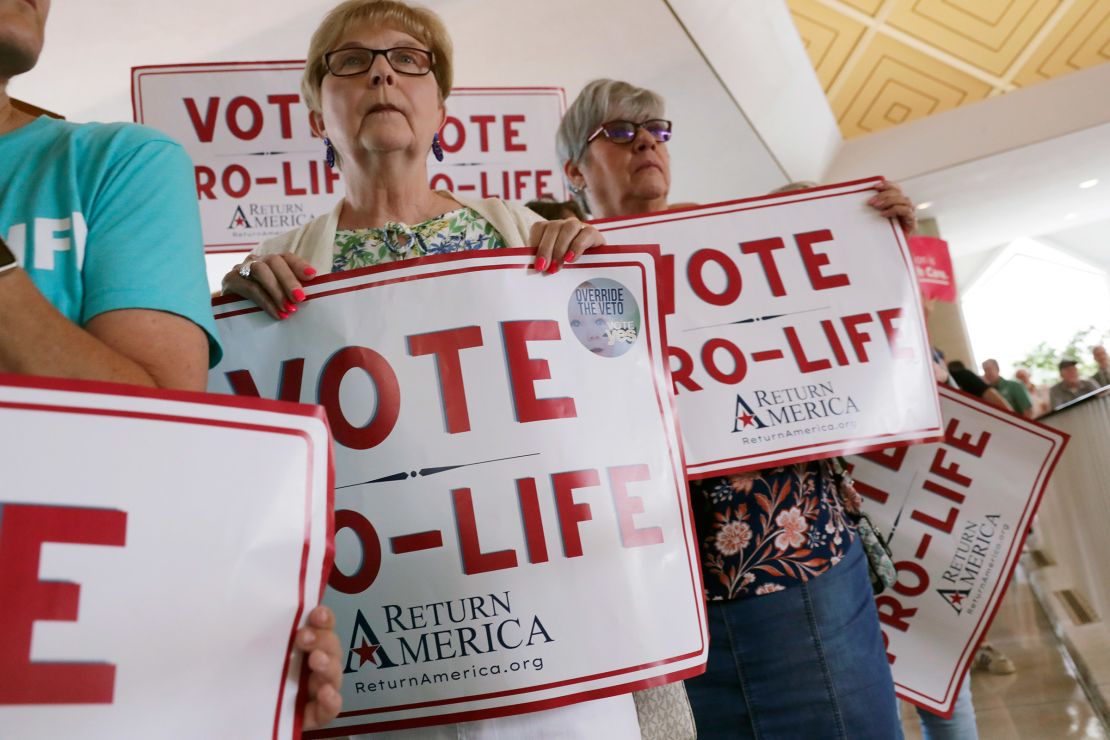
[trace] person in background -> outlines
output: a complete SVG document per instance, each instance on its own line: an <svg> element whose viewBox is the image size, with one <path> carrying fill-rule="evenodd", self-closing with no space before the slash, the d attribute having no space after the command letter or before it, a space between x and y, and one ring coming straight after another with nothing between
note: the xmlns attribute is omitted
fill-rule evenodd
<svg viewBox="0 0 1110 740"><path fill-rule="evenodd" d="M538 199L526 203L525 207L531 210L547 220L570 219L577 219L584 222L587 218L578 203L573 200L563 201L557 201L549 199Z"/></svg>
<svg viewBox="0 0 1110 740"><path fill-rule="evenodd" d="M890 670L884 650L866 560L837 493L837 474L830 459L695 482L690 487L707 600L710 643L707 672L686 682L700 738L899 738L901 729ZM557 134L557 147L569 184L594 218L612 218L675 208L669 199L671 122L664 117L664 101L655 92L612 79L589 82L566 112ZM905 230L914 229L914 207L895 185L885 182L868 202L878 217L898 218ZM764 516L759 500L774 502Z"/></svg>
<svg viewBox="0 0 1110 740"><path fill-rule="evenodd" d="M15 108L6 92L10 79L33 68L42 50L50 0L0 0L0 163L0 342L0 372L112 382L173 390L204 391L209 367L222 357L208 296L192 164L180 145L156 131L131 124L80 124L29 115ZM296 647L309 653L308 701L303 714L304 727L315 730L335 717L341 707L339 647L331 611L317 606L296 638Z"/></svg>
<svg viewBox="0 0 1110 740"><path fill-rule="evenodd" d="M1051 409L1057 408L1099 388L1093 380L1084 379L1080 377L1077 359L1066 357L1059 361L1058 365L1061 381L1050 388L1049 395Z"/></svg>
<svg viewBox="0 0 1110 740"><path fill-rule="evenodd" d="M493 198L474 200L430 188L427 167L428 151L436 152L453 78L452 42L440 17L427 9L394 0L348 0L329 10L310 39L301 87L313 128L324 142L326 162L342 170L345 193L334 209L302 227L268 240L224 277L224 291L249 298L278 320L289 320L306 297L301 286L314 276L434 254L508 247L536 246L535 270L552 272L605 240L598 231L576 218L546 221L524 207ZM613 740L633 740L641 736L632 695L624 694L521 715L374 734L374 739L506 739L604 737Z"/></svg>
<svg viewBox="0 0 1110 740"><path fill-rule="evenodd" d="M1110 355L1103 345L1098 345L1092 348L1092 355L1097 367L1097 371L1091 378L1099 388L1110 385Z"/></svg>
<svg viewBox="0 0 1110 740"><path fill-rule="evenodd" d="M955 360L948 362L947 368L950 377L959 389L971 394L991 405L1010 412L1014 410L1009 403L1000 393L972 371L966 368L962 361Z"/></svg>
<svg viewBox="0 0 1110 740"><path fill-rule="evenodd" d="M983 374L983 380L1002 395L1015 412L1027 418L1033 418L1032 402L1027 391L1021 383L1003 378L1000 374L998 362L993 359L988 359L982 362Z"/></svg>
<svg viewBox="0 0 1110 740"><path fill-rule="evenodd" d="M1033 382L1031 373L1028 368L1020 367L1015 370L1015 380L1023 385L1029 395L1033 405L1032 412L1032 418L1036 419L1051 411L1048 388L1042 385L1038 385Z"/></svg>

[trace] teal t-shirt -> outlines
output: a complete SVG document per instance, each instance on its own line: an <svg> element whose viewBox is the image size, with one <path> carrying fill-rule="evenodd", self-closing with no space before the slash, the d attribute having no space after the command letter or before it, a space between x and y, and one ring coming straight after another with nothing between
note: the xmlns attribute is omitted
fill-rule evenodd
<svg viewBox="0 0 1110 740"><path fill-rule="evenodd" d="M36 286L61 313L80 326L106 311L137 308L165 311L185 317L203 329L208 335L211 367L222 357L208 291L192 162L181 146L163 134L134 124L79 124L43 117L0 138L0 233Z"/></svg>

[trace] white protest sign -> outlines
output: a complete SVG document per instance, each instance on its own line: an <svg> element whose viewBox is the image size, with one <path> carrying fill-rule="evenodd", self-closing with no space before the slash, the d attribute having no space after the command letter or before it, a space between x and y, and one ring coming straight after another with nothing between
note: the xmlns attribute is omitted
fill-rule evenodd
<svg viewBox="0 0 1110 740"><path fill-rule="evenodd" d="M304 66L302 60L144 66L132 69L132 96L135 121L159 129L182 143L194 161L205 248L209 252L246 252L263 240L303 224L332 208L343 192L339 171L324 164L324 144L310 131L308 110L301 100L300 81ZM446 102L448 114L441 134L446 161L439 163L429 154L430 185L466 196L529 200L546 196L564 200L567 196L554 146L555 134L566 103L562 88L524 87L520 88L456 88Z"/></svg>
<svg viewBox="0 0 1110 740"><path fill-rule="evenodd" d="M291 647L295 632L319 600L331 555L330 444L326 422L319 408L247 399L154 391L114 385L0 376L0 455L5 473L0 505L0 721L4 736L26 740L65 737L147 737L191 739L209 737L293 738L299 734L298 686L303 660Z"/></svg>
<svg viewBox="0 0 1110 740"><path fill-rule="evenodd" d="M324 601L335 610L344 654L344 712L322 736L425 725L532 711L620 693L702 672L707 647L701 582L666 367L653 248L593 250L552 276L534 272L531 249L476 251L407 261L317 278L305 287L308 299L291 319L276 323L248 302L216 302L216 316L227 354L210 376L210 389L318 402L327 409L336 442L336 565Z"/></svg>
<svg viewBox="0 0 1110 740"><path fill-rule="evenodd" d="M866 204L879 178L823 188L594 223L611 243L657 243L674 261L675 305L667 324L672 373L683 427L688 476L697 478L939 438L940 421L929 352L912 265L902 231Z"/></svg>
<svg viewBox="0 0 1110 740"><path fill-rule="evenodd" d="M969 395L943 387L940 394L946 436L941 443L885 450L850 458L857 490L864 498L863 507L883 535L889 535L899 582L876 599L897 692L902 698L939 713L950 714L976 647L987 631L1004 594L1047 483L1068 439L1066 434L990 406Z"/></svg>

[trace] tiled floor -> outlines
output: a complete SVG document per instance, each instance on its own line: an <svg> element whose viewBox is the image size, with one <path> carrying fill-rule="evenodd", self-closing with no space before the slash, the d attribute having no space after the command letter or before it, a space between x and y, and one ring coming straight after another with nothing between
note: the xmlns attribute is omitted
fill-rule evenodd
<svg viewBox="0 0 1110 740"><path fill-rule="evenodd" d="M1110 733L1093 711L1082 689L1070 673L1057 647L1057 641L1044 614L1019 569L1000 608L989 634L990 642L1013 661L1017 670L1014 674L1001 676L978 670L972 670L972 690L980 739L985 740L1062 740L1066 738L1080 738L1088 740L1110 740ZM903 703L902 716L907 740L919 740L921 735L915 709Z"/></svg>

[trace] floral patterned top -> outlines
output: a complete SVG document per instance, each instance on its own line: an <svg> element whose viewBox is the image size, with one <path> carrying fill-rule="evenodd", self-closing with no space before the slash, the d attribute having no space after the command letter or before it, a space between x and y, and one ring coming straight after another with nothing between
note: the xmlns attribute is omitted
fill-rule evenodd
<svg viewBox="0 0 1110 740"><path fill-rule="evenodd" d="M337 230L332 268L335 272L371 266L404 259L467 250L503 248L505 241L490 222L471 209L464 207L413 226L388 221L383 227Z"/></svg>
<svg viewBox="0 0 1110 740"><path fill-rule="evenodd" d="M690 482L691 496L702 563L706 600L715 601L738 599L780 591L819 575L837 564L843 557L854 536L854 526L846 516L832 460L821 461L748 472L725 477ZM849 486L841 487L841 495L859 496Z"/></svg>

